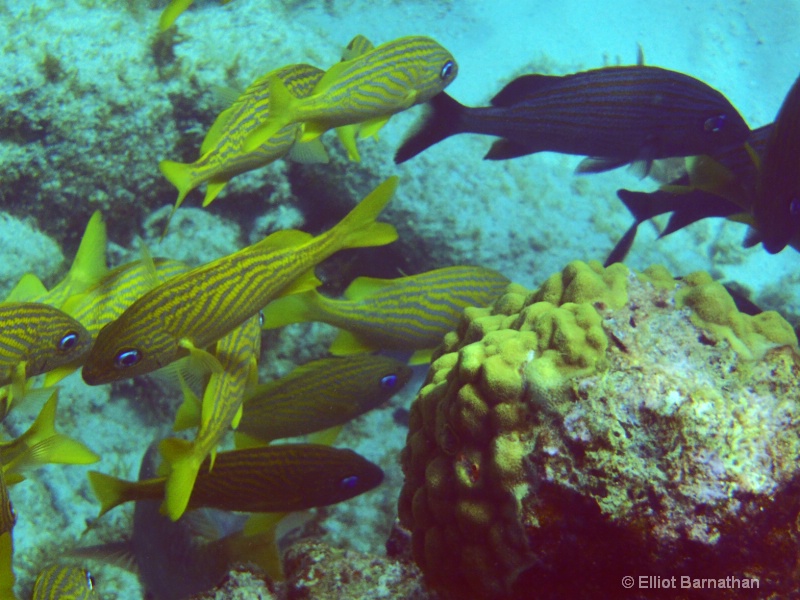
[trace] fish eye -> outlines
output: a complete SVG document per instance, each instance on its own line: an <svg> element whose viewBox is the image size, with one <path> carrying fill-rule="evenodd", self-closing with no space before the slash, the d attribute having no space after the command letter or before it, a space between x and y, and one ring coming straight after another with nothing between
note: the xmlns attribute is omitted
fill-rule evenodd
<svg viewBox="0 0 800 600"><path fill-rule="evenodd" d="M440 72L440 79L444 80L449 78L452 74L455 67L455 63L451 60L448 60L443 66Z"/></svg>
<svg viewBox="0 0 800 600"><path fill-rule="evenodd" d="M86 580L86 584L89 590L94 590L95 585L95 581L89 570L85 570L84 572Z"/></svg>
<svg viewBox="0 0 800 600"><path fill-rule="evenodd" d="M393 374L389 374L381 378L380 383L380 388L383 390L390 390L394 389L396 385L398 380L397 375Z"/></svg>
<svg viewBox="0 0 800 600"><path fill-rule="evenodd" d="M727 115L721 114L716 116L706 119L703 125L704 131L710 133L717 133L721 131L724 127L727 120Z"/></svg>
<svg viewBox="0 0 800 600"><path fill-rule="evenodd" d="M73 331L71 331L66 334L58 341L57 346L57 350L64 352L71 350L77 344L79 337L77 333Z"/></svg>
<svg viewBox="0 0 800 600"><path fill-rule="evenodd" d="M358 477L354 475L355 476L350 476L343 478L340 482L340 487L344 490L353 490L356 486L358 482Z"/></svg>
<svg viewBox="0 0 800 600"><path fill-rule="evenodd" d="M120 368L125 368L132 367L140 361L142 357L141 351L134 349L125 349L118 352L114 360L115 367Z"/></svg>

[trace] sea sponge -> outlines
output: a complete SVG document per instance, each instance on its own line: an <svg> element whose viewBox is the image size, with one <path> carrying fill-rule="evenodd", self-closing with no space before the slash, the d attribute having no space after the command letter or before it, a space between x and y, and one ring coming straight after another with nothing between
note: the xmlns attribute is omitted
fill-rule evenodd
<svg viewBox="0 0 800 600"><path fill-rule="evenodd" d="M467 309L457 331L448 334L411 409L408 441L401 457L405 480L399 503L400 522L412 532L412 550L429 583L446 598L605 598L623 594L622 577L653 574L758 579L762 598L770 592L784 596L800 583L794 565L800 561L796 521L800 508L797 458L800 446L800 408L796 391L799 369L797 340L790 326L774 312L752 317L739 313L727 292L706 274L692 274L678 281L656 266L638 275L617 264L609 268L575 261L533 293L513 283L491 308ZM740 590L714 591L716 598L736 598ZM637 587L638 598L651 593Z"/></svg>

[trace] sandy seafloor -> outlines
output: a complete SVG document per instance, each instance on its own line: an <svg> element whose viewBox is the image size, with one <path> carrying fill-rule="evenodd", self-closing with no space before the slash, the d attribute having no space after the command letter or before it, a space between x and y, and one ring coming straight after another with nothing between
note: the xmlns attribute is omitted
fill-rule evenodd
<svg viewBox="0 0 800 600"><path fill-rule="evenodd" d="M333 156L330 164L305 168L279 163L235 179L208 212L198 209L201 192L191 194L162 245L157 242L161 221L145 222L148 214L173 202L176 192L157 172L160 159L189 160L220 107L211 90L220 85L245 87L252 79L287 63L308 62L327 69L354 35L362 32L377 44L411 33L433 36L456 56L461 72L447 91L466 105L485 104L507 81L524 72L562 73L635 61L637 43L643 46L647 63L686 72L724 92L753 128L772 121L800 66L800 1L603 2L463 1L314 1L236 0L228 5L200 0L179 19L175 59L153 60L152 43L162 2L95 0L0 0L0 293L5 294L22 274L31 270L51 286L66 272L89 213L99 207L109 223L112 264L137 258L135 236L145 237L154 254L200 263L235 250L276 228L305 226L316 231L328 226L386 175L400 175L400 187L385 216L401 230L397 250L364 255L348 278L368 272L389 277L454 264L481 264L531 288L573 259L603 259L632 220L614 194L618 188L652 189L657 185L624 169L591 176L574 176L579 157L542 154L501 162L481 161L492 138L463 135L446 140L404 165L395 167L391 156L420 109L393 118L376 140L361 141L362 163L347 163L331 133L325 139ZM644 225L627 262L635 269L662 262L676 275L704 268L723 280L740 283L763 308L778 309L796 325L800 316L800 257L792 248L772 257L759 248L741 250L744 226L716 220L702 222L656 243L654 228ZM130 508L116 509L86 536L83 529L98 511L82 467L44 467L10 491L19 518L14 532L19 594L27 598L35 571L73 546L123 538L130 526ZM90 389L76 375L62 384L59 429L81 439L103 457L96 469L134 479L147 441L168 431L179 394L149 380ZM388 475L382 488L329 512L327 539L337 545L382 553L402 478L396 459L406 431L392 416L397 407L408 407L416 390L412 384L389 405L350 425L340 441L382 465ZM265 336L261 375L264 380L323 353L333 332L324 326L298 326ZM141 598L136 578L113 566L92 565L103 598ZM10 436L23 431L40 407L31 403L15 409L3 425ZM314 195L326 187L337 191L322 199Z"/></svg>

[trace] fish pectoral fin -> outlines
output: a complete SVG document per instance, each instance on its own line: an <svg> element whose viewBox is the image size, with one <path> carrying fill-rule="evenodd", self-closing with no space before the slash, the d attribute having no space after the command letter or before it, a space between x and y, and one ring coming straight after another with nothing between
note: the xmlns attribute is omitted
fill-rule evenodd
<svg viewBox="0 0 800 600"><path fill-rule="evenodd" d="M620 167L631 162L630 158L589 157L582 160L578 165L575 171L576 174L597 173L612 170Z"/></svg>
<svg viewBox="0 0 800 600"><path fill-rule="evenodd" d="M220 374L224 372L222 365L216 357L205 349L197 348L188 338L183 338L178 342L178 346L186 350L190 353L191 359L203 369L214 374Z"/></svg>
<svg viewBox="0 0 800 600"><path fill-rule="evenodd" d="M329 348L329 352L336 356L343 356L355 354L372 352L378 349L374 346L368 344L360 339L349 331L341 330Z"/></svg>
<svg viewBox="0 0 800 600"><path fill-rule="evenodd" d="M11 375L11 381L9 393L9 407L12 401L19 402L25 395L27 384L26 374L27 362L25 361L21 361L13 367Z"/></svg>
<svg viewBox="0 0 800 600"><path fill-rule="evenodd" d="M300 164L326 164L330 161L327 152L319 139L315 139L308 142L298 142L293 145L288 155L290 159Z"/></svg>
<svg viewBox="0 0 800 600"><path fill-rule="evenodd" d="M484 160L502 160L515 158L532 154L538 151L534 148L504 138L494 142L490 149L484 157Z"/></svg>
<svg viewBox="0 0 800 600"><path fill-rule="evenodd" d="M237 429L241 420L243 412L243 406L240 404L235 415L231 422L231 429ZM213 465L213 458L212 460L212 467Z"/></svg>

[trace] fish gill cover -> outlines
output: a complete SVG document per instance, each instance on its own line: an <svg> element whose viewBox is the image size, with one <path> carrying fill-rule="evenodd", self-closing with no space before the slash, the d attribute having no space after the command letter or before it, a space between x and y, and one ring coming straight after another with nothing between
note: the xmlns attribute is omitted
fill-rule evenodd
<svg viewBox="0 0 800 600"><path fill-rule="evenodd" d="M381 218L398 229L399 240L389 246L340 252L317 267L318 292L339 299L356 277L393 279L455 265L480 265L533 289L574 259L605 259L632 220L616 197L616 191L675 193L686 171L696 177L687 184L721 199L692 211L670 207L678 223L699 221L656 242L667 220L638 224L636 243L628 246L626 264L637 270L658 262L677 275L705 269L762 309L776 309L796 325L800 309L796 251L790 248L769 257L760 246L741 248L745 233L729 203L751 194L750 172L759 172L758 157L744 150L744 171L724 172L690 160L656 162L659 134L654 131L631 160L642 162L650 171L621 169L590 175L573 174L584 157L545 151L508 160L482 161L496 137L463 134L442 141L405 164L395 166L392 158L428 107L418 107L347 124L314 140L302 138L284 158L238 162L190 190L164 232L177 195L195 183L177 185L158 162L192 164L234 124L227 110L251 90L278 94L278 108L293 105L290 83L251 87L264 76L287 65L307 64L325 71L403 37L424 36L444 47L458 66L441 64L434 73L447 79L447 94L466 107L487 107L506 85L526 75L561 76L636 65L636 44L644 48L644 65L685 74L723 95L753 132L775 120L800 70L788 57L800 26L800 10L791 3L705 7L685 4L656 7L615 0L589 11L573 0L561 3L412 1L378 6L365 0L313 2L268 0L174 2L142 0L132 2L32 0L20 3L0 1L0 157L0 290L4 298L25 273L32 273L15 302L37 302L33 295L60 288L91 215L99 209L108 228L107 266L131 265L130 280L148 290L158 284L164 258L196 267L254 244L274 232L295 229L317 235L330 229L380 182L398 174L399 190ZM305 526L323 546L295 546L289 578L304 579L303 558L315 551L330 561L313 569L316 594L337 593L325 569L374 574L352 557L333 556L322 547L381 553L392 526L403 477L396 458L405 441L410 400L420 385L420 373L398 395L344 428L335 445L351 448L384 469L384 483L370 494L327 509ZM93 469L134 480L143 451L154 438L169 437L182 393L170 377L140 378L89 388L75 375L60 384L57 430L83 443L103 458ZM130 512L124 507L99 520L84 466L46 467L9 488L17 519L13 530L17 596L31 598L35 576L68 549L130 534ZM258 381L270 381L325 355L338 333L326 325L312 322L264 332ZM103 269L88 269L93 284L59 308L93 333L100 314L119 316L99 278ZM114 566L91 564L101 598L141 598L138 578ZM37 394L37 379L3 422L7 439L19 438L38 414L50 393ZM712 111L701 119L694 133L713 135L734 119ZM392 585L396 597L408 597L423 581L411 568ZM750 226L770 222L735 201ZM413 106L416 97L410 91L396 107ZM392 547L402 554L403 538L394 531ZM782 228L780 241L768 241L770 251L779 249L787 235ZM173 25L159 18L170 3ZM189 384L202 399L202 377ZM792 196L779 207L791 214ZM767 171L786 170L779 159ZM599 598L620 595L619 586Z"/></svg>

